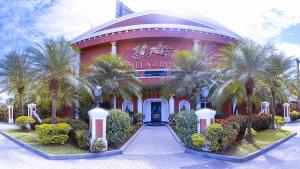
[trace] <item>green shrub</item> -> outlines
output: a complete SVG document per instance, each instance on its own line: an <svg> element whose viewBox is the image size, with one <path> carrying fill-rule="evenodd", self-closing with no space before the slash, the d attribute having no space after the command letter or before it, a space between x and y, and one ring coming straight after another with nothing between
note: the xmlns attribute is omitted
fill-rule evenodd
<svg viewBox="0 0 300 169"><path fill-rule="evenodd" d="M295 121L299 119L299 113L297 111L294 111L290 112L290 119L291 121Z"/></svg>
<svg viewBox="0 0 300 169"><path fill-rule="evenodd" d="M251 128L251 132L252 136L254 136L258 133L257 132L255 129ZM248 131L248 127L245 132L245 135L247 135Z"/></svg>
<svg viewBox="0 0 300 169"><path fill-rule="evenodd" d="M198 150L202 148L203 145L205 145L205 136L201 134L197 133L194 134L193 133L191 137L194 148L194 149Z"/></svg>
<svg viewBox="0 0 300 169"><path fill-rule="evenodd" d="M142 124L144 118L144 114L142 113L135 113L134 115L134 119L135 123Z"/></svg>
<svg viewBox="0 0 300 169"><path fill-rule="evenodd" d="M129 115L127 113L120 111L122 110L116 109L118 110L111 110L107 118L107 122L106 127L107 125L106 131L107 135L107 140L110 147L118 147L124 143L127 139L129 135L130 119Z"/></svg>
<svg viewBox="0 0 300 169"><path fill-rule="evenodd" d="M105 143L101 140L97 140L97 139L93 141L91 148L91 152L96 152L94 153L99 152L105 149L106 148Z"/></svg>
<svg viewBox="0 0 300 169"><path fill-rule="evenodd" d="M222 150L222 140L223 132L224 132L223 128L221 124L213 123L215 124L211 124L206 127L206 138L207 144L210 150L214 152Z"/></svg>
<svg viewBox="0 0 300 169"><path fill-rule="evenodd" d="M68 134L71 129L71 127L69 124L65 123L59 123L55 124L48 124L36 125L36 133L37 133L39 137L39 141L43 144L64 144L66 140L67 142L68 136Z"/></svg>
<svg viewBox="0 0 300 169"><path fill-rule="evenodd" d="M176 120L175 119L177 114L175 113L173 113L169 115L169 125L176 125Z"/></svg>
<svg viewBox="0 0 300 169"><path fill-rule="evenodd" d="M257 114L256 114L252 117L254 117L252 125L252 128L257 131L259 131L269 129L270 125L271 125L272 119L271 115L263 113L259 115Z"/></svg>
<svg viewBox="0 0 300 169"><path fill-rule="evenodd" d="M237 139L238 133L236 129L234 129L233 125L228 125L224 127L223 126L223 131L224 131L221 138L222 142L221 140L221 146L222 150L226 150L234 145Z"/></svg>
<svg viewBox="0 0 300 169"><path fill-rule="evenodd" d="M27 125L33 124L35 121L34 119L28 116L21 116L17 118L15 122L16 122L16 126L17 125L23 130L27 129Z"/></svg>
<svg viewBox="0 0 300 169"><path fill-rule="evenodd" d="M177 114L175 119L176 127L176 131L178 136L184 145L189 148L193 148L193 145L191 137L192 134L197 133L197 126L198 122L197 117L194 112L195 111L184 111Z"/></svg>
<svg viewBox="0 0 300 169"><path fill-rule="evenodd" d="M71 131L84 130L88 130L89 128L87 123L79 119L67 118L63 120L63 122L64 120L66 124L67 123L72 127Z"/></svg>
<svg viewBox="0 0 300 169"><path fill-rule="evenodd" d="M82 149L87 150L89 146L90 142L90 134L89 130L78 130L75 132L75 136L77 143L78 147Z"/></svg>

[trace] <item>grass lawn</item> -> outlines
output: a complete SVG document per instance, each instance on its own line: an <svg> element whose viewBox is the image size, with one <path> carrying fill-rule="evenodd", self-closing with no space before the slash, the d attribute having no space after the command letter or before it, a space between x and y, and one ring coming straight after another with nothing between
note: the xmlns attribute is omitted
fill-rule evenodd
<svg viewBox="0 0 300 169"><path fill-rule="evenodd" d="M231 149L224 153L227 155L236 156L243 156L248 155L254 152L271 144L288 136L293 133L290 131L282 130L278 132L279 131L268 129L270 130L268 130L257 132L257 134L254 138L255 142L254 144L248 144L244 142L242 142L238 144Z"/></svg>
<svg viewBox="0 0 300 169"><path fill-rule="evenodd" d="M18 129L12 129L14 130L9 130L5 131L5 133L14 138L18 140L28 144L41 150L51 154L77 154L88 153L88 151L83 150L70 143L66 143L62 145L44 145L39 143L39 140L37 135L34 131L24 132L23 132Z"/></svg>

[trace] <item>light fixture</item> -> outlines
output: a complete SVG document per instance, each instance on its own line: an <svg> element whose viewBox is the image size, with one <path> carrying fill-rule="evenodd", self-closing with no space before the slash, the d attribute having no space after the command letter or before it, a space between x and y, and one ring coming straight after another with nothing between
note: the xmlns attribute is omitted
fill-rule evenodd
<svg viewBox="0 0 300 169"><path fill-rule="evenodd" d="M100 86L96 86L94 90L94 94L96 99L95 102L96 100L96 106L98 109L99 105L99 99L102 93L102 87Z"/></svg>

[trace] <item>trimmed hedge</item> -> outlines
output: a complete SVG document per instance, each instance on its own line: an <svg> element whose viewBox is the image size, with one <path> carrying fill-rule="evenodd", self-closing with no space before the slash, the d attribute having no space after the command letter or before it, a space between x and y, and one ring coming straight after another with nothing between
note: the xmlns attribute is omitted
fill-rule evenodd
<svg viewBox="0 0 300 169"><path fill-rule="evenodd" d="M107 118L106 131L106 133L108 144L111 147L118 147L122 145L127 139L129 135L130 129L130 118L128 114L118 109L116 110L111 110Z"/></svg>
<svg viewBox="0 0 300 169"><path fill-rule="evenodd" d="M78 130L75 132L75 136L77 143L78 147L82 149L87 150L89 146L90 142L90 132L87 130Z"/></svg>
<svg viewBox="0 0 300 169"><path fill-rule="evenodd" d="M193 133L191 137L194 148L194 149L198 150L202 148L205 144L205 137L204 135L199 133L195 133L194 135Z"/></svg>
<svg viewBox="0 0 300 169"><path fill-rule="evenodd" d="M206 138L207 144L210 150L214 152L216 152L222 150L222 138L224 130L223 129L222 125L217 123L213 123L215 124L211 124L206 127Z"/></svg>
<svg viewBox="0 0 300 169"><path fill-rule="evenodd" d="M34 119L28 116L21 116L17 118L15 122L16 122L16 126L17 125L23 130L27 129L27 125L29 124L30 125L34 123L35 121Z"/></svg>
<svg viewBox="0 0 300 169"><path fill-rule="evenodd" d="M67 141L68 137L68 134L71 129L71 127L69 124L65 123L59 123L55 124L48 124L36 125L36 133L37 133L39 137L39 141L43 144L63 144Z"/></svg>
<svg viewBox="0 0 300 169"><path fill-rule="evenodd" d="M197 127L198 121L194 111L192 110L190 111L183 111L177 114L175 119L176 129L177 134L180 139L185 146L189 148L193 148L193 145L191 137L192 134L197 133Z"/></svg>
<svg viewBox="0 0 300 169"><path fill-rule="evenodd" d="M47 117L47 118L42 119L42 124L51 124L51 120L52 118L51 117ZM65 119L58 117L56 119L56 123L65 123Z"/></svg>
<svg viewBox="0 0 300 169"><path fill-rule="evenodd" d="M261 114L255 114L253 115L253 119L252 128L257 131L259 131L269 129L269 128L271 125L272 119L271 115L263 113Z"/></svg>

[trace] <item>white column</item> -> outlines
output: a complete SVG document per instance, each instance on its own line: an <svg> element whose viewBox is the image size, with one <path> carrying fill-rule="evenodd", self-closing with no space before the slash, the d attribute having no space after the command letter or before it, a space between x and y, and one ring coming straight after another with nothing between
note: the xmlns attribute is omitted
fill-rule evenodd
<svg viewBox="0 0 300 169"><path fill-rule="evenodd" d="M114 109L116 109L117 99L116 95L115 97L114 95L113 101L113 105Z"/></svg>
<svg viewBox="0 0 300 169"><path fill-rule="evenodd" d="M111 42L111 53L112 55L116 55L117 53L117 51L116 42Z"/></svg>
<svg viewBox="0 0 300 169"><path fill-rule="evenodd" d="M30 104L27 105L28 109L28 116L31 117L32 117L32 105Z"/></svg>
<svg viewBox="0 0 300 169"><path fill-rule="evenodd" d="M197 105L196 106L196 110L200 110L201 108L201 99L199 94L196 98Z"/></svg>
<svg viewBox="0 0 300 169"><path fill-rule="evenodd" d="M290 104L289 103L285 103L283 104L284 110L284 119L286 122L290 122Z"/></svg>
<svg viewBox="0 0 300 169"><path fill-rule="evenodd" d="M13 105L8 105L8 123L10 124L14 123L13 116Z"/></svg>
<svg viewBox="0 0 300 169"><path fill-rule="evenodd" d="M199 40L194 40L193 49L194 52L198 52L200 47L199 46Z"/></svg>
<svg viewBox="0 0 300 169"><path fill-rule="evenodd" d="M105 149L103 150L107 150L106 130L106 119L109 113L109 112L101 108L94 108L88 112L89 116L90 126L90 132L91 134L90 143L92 146L93 141L97 139L97 140L101 140L103 141L105 145Z"/></svg>
<svg viewBox="0 0 300 169"><path fill-rule="evenodd" d="M174 112L174 99L172 95L169 99L169 108L170 114L173 114Z"/></svg>
<svg viewBox="0 0 300 169"><path fill-rule="evenodd" d="M137 112L139 113L143 113L143 100L140 98L138 98L137 103Z"/></svg>

